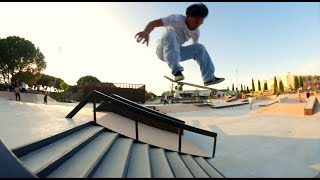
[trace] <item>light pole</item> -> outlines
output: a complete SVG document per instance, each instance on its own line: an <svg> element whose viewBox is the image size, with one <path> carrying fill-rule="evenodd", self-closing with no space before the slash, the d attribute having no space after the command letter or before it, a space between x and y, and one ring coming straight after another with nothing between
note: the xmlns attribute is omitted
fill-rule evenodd
<svg viewBox="0 0 320 180"><path fill-rule="evenodd" d="M59 53L59 57L61 61L61 48L62 50L60 43L58 49ZM57 79L55 75L54 89L54 93L56 90L56 79Z"/></svg>

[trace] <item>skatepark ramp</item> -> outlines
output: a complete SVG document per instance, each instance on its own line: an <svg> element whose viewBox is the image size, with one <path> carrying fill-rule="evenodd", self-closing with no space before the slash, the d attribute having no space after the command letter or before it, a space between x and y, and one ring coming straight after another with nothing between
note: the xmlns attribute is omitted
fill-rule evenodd
<svg viewBox="0 0 320 180"><path fill-rule="evenodd" d="M57 134L10 150L0 141L0 178L9 177L32 178L36 177L45 178L62 178L66 177L77 178L182 178L188 177L201 178L205 177L210 178L222 178L224 177L214 166L209 157L203 157L196 155L181 153L181 133L179 133L179 151L174 151L148 144L139 141L138 130L136 125L136 139L131 138L120 134L96 123L96 97L102 98L106 102L111 102L125 107L129 109L151 117L157 120L166 122L178 127L180 132L186 130L209 136L214 137L214 142L212 158L214 157L217 133L207 131L190 126L171 120L167 117L141 109L124 101L120 101L121 97L115 98L101 93L97 91L92 91L88 96L76 106L65 118L71 118L93 98L93 121L91 121Z"/></svg>
<svg viewBox="0 0 320 180"><path fill-rule="evenodd" d="M20 102L25 102L39 104L43 104L44 100L44 94L42 93L37 94L33 93L20 93L21 98ZM15 96L14 92L0 91L0 98L3 98L9 100L15 100ZM48 104L57 104L57 101L53 99L49 96L47 98Z"/></svg>

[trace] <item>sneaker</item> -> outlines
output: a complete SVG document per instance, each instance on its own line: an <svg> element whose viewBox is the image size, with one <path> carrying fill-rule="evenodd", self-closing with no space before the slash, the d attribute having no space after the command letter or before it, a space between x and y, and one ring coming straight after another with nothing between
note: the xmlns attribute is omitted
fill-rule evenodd
<svg viewBox="0 0 320 180"><path fill-rule="evenodd" d="M215 79L204 83L205 86L207 86L219 83L224 81L226 79L224 78L220 78L216 77Z"/></svg>
<svg viewBox="0 0 320 180"><path fill-rule="evenodd" d="M185 80L184 79L184 77L182 73L180 72L182 71L178 71L174 76L175 76L174 80L177 81Z"/></svg>

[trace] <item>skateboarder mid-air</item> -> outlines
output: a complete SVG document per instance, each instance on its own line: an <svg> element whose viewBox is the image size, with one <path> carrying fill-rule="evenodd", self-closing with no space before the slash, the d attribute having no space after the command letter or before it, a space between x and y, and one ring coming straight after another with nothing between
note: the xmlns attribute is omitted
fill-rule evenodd
<svg viewBox="0 0 320 180"><path fill-rule="evenodd" d="M171 70L171 73L175 76L174 81L180 81L184 79L182 72L184 69L179 63L187 60L192 59L196 60L200 67L202 78L205 86L219 83L225 80L223 78L219 78L214 75L215 68L211 59L204 45L198 43L198 41L200 34L199 28L208 14L208 9L205 5L201 3L197 3L192 5L187 8L186 12L186 16L181 14L174 14L152 21L148 23L144 30L136 34L137 42L139 42L144 39L143 44L146 42L147 47L149 43L149 35L154 28L164 26L165 30L161 38L157 47L156 52L158 58L167 63ZM186 46L181 46L186 42L191 38L194 44Z"/></svg>

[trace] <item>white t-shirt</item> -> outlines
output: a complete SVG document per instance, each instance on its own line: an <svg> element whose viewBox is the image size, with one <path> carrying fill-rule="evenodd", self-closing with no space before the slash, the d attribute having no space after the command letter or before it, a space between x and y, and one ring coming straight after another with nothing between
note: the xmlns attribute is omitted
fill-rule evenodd
<svg viewBox="0 0 320 180"><path fill-rule="evenodd" d="M186 16L177 14L173 14L163 18L162 19L164 26L168 28L174 28L172 29L176 32L178 41L180 45L184 44L186 42L191 38L192 38L194 44L198 43L198 41L200 34L199 28L198 28L193 31L189 30L186 23Z"/></svg>

